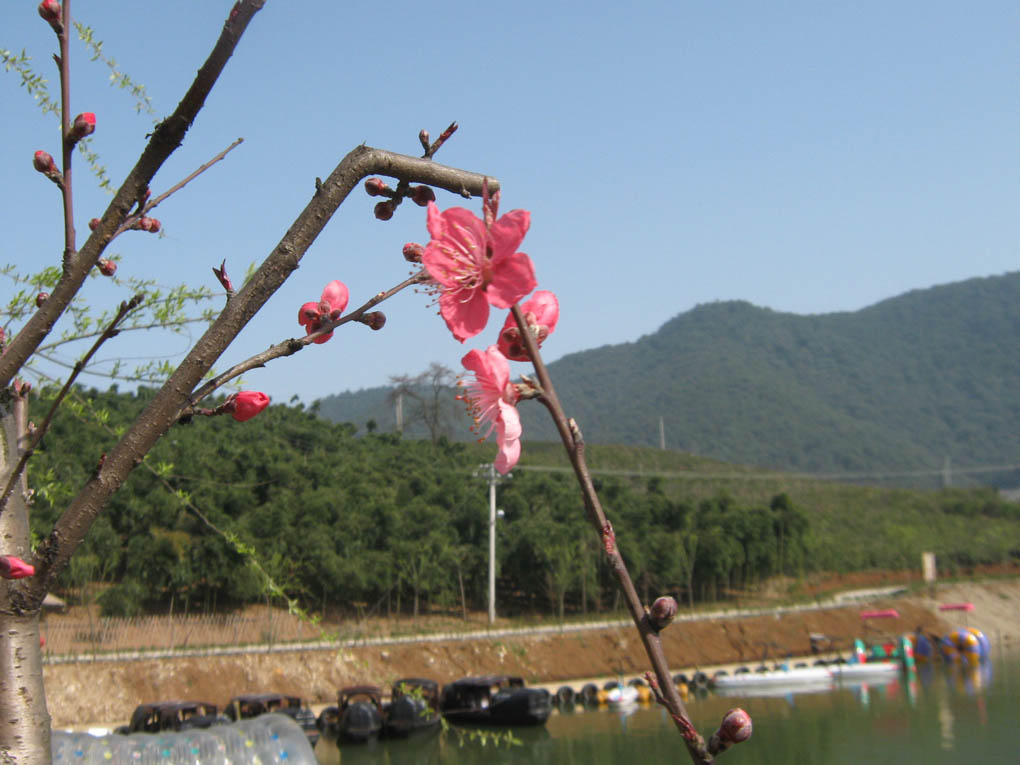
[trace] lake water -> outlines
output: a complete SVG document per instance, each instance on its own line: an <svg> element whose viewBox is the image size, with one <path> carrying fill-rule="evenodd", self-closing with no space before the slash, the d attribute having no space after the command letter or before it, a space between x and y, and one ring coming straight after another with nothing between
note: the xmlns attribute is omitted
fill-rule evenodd
<svg viewBox="0 0 1020 765"><path fill-rule="evenodd" d="M940 665L924 668L912 682L900 679L888 684L765 698L722 697L710 693L690 698L687 709L704 736L710 735L728 708L741 705L753 716L753 738L717 758L719 762L767 765L797 763L843 764L910 763L937 765L965 762L1020 763L1016 735L1020 720L1020 656L1000 657L981 674L954 672ZM578 709L567 713L554 712L545 728L513 730L522 745L508 748L471 742L460 744L454 731L418 741L379 743L364 747L338 747L325 740L316 749L320 763L410 765L491 765L495 763L576 765L626 763L690 762L672 722L659 707L635 707L627 712L606 709L590 710Z"/></svg>

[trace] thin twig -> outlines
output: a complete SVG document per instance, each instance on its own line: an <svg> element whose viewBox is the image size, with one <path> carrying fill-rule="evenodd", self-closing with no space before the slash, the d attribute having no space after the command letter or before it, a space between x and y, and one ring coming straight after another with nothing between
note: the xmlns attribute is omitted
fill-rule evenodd
<svg viewBox="0 0 1020 765"><path fill-rule="evenodd" d="M672 680L658 634L652 627L619 550L611 523L607 519L596 492L585 459L583 438L577 424L567 418L559 401L550 376L539 351L538 345L519 305L515 304L511 309L527 352L531 359L542 391L538 398L549 410L573 466L590 520L599 535L613 572L624 595L626 604L637 629L658 681L658 696L668 710L682 736L693 761L697 763L709 763L713 761L703 739L696 731Z"/></svg>
<svg viewBox="0 0 1020 765"><path fill-rule="evenodd" d="M427 277L423 269L389 290L378 293L358 308L334 321L323 324L320 329L301 338L291 338L272 346L268 349L241 362L213 378L192 394L187 405L183 407L177 418L186 417L193 412L195 405L231 380L250 370L262 367L272 360L295 354L314 342L315 339L331 332L342 325L359 320L372 308L403 290L423 281Z"/></svg>
<svg viewBox="0 0 1020 765"><path fill-rule="evenodd" d="M238 138L225 149L166 191L146 203L139 213L126 219L116 231L114 237L129 229L132 222L153 209L170 196L180 190L197 177L218 162L224 159L227 154L243 142L244 138Z"/></svg>
<svg viewBox="0 0 1020 765"><path fill-rule="evenodd" d="M7 504L7 501L33 453L52 423L53 417L78 376L105 341L118 335L117 325L127 317L142 301L144 295L138 294L126 302L122 302L116 315L85 355L77 362L61 390L55 398L43 422L30 435L28 446L23 450L0 499L0 515Z"/></svg>

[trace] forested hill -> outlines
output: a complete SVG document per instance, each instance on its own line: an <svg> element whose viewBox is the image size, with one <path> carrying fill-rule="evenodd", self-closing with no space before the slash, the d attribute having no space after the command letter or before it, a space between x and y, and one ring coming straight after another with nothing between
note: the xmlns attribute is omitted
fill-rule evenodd
<svg viewBox="0 0 1020 765"><path fill-rule="evenodd" d="M670 320L656 332L631 342L568 355L549 366L562 401L590 442L659 445L661 416L668 448L691 451L733 462L816 472L880 472L941 471L947 458L958 482L991 478L1001 483L1017 483L1007 472L965 473L966 469L1020 463L1020 276L1020 272L913 291L855 312L805 316L781 313L740 302L703 304ZM381 430L393 429L392 407L386 403L386 388L326 398L319 403L322 415L360 424L373 417ZM523 406L526 440L552 440L556 435L539 405Z"/></svg>

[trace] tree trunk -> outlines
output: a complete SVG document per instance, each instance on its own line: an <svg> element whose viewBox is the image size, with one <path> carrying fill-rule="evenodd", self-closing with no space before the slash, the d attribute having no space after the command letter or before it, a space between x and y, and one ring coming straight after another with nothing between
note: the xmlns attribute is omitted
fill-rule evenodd
<svg viewBox="0 0 1020 765"><path fill-rule="evenodd" d="M46 705L43 681L39 623L41 599L29 598L20 580L0 580L0 762L41 763L51 762L50 719ZM0 391L0 488L7 485L21 452L21 440L27 432L27 399L9 388ZM0 555L14 555L32 563L28 523L27 482L22 473L0 515Z"/></svg>

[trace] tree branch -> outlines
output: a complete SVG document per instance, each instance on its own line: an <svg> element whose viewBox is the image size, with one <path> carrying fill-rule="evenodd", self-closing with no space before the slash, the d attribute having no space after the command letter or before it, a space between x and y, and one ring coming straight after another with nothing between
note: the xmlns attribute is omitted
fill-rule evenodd
<svg viewBox="0 0 1020 765"><path fill-rule="evenodd" d="M162 165L181 143L253 16L264 4L264 0L240 0L234 6L214 48L174 113L156 127L145 149L105 212L99 224L76 255L66 259L63 275L47 301L23 326L0 359L0 388L7 387L49 333L81 287L90 270L95 266L121 224ZM65 122L69 119L65 108ZM63 135L69 130L65 124Z"/></svg>
<svg viewBox="0 0 1020 765"><path fill-rule="evenodd" d="M682 736L693 761L697 763L709 763L713 761L703 738L696 731L672 680L657 630L652 625L637 593L618 548L612 526L606 517L596 492L586 463L583 437L576 423L566 417L534 337L519 305L515 304L511 309L527 352L532 361L541 390L538 398L548 409L567 452L582 492L584 502L589 518L600 537L614 575L623 593L626 604L653 668L658 685L656 696L668 710Z"/></svg>
<svg viewBox="0 0 1020 765"><path fill-rule="evenodd" d="M317 187L312 198L281 240L250 279L229 302L127 432L107 455L103 463L68 506L47 538L37 548L37 572L30 585L32 593L41 600L53 580L67 564L73 551L82 540L103 506L160 437L176 422L178 415L188 404L190 396L229 344L298 266L302 257L353 188L368 175L377 174L430 185L463 195L481 195L486 176L437 164L430 160L402 155L361 145L344 157L325 182ZM490 190L498 189L498 184L490 178L488 182Z"/></svg>
<svg viewBox="0 0 1020 765"><path fill-rule="evenodd" d="M57 410L78 376L105 341L118 335L117 325L122 321L141 303L143 295L136 295L130 301L122 302L116 315L87 352L74 366L73 371L54 400L43 422L34 432L30 432L29 444L23 449L16 465L0 498L0 514L2 514L9 498L33 453L47 431Z"/></svg>
<svg viewBox="0 0 1020 765"><path fill-rule="evenodd" d="M359 308L336 320L325 324L317 331L299 339L293 338L281 342L258 354L233 366L206 383L191 396L187 405L177 414L177 419L188 416L198 402L210 395L229 381L253 369L263 367L270 361L295 354L314 342L316 338L333 331L340 326L361 319L368 310L408 287L421 282L426 278L423 270L388 290L377 294Z"/></svg>

